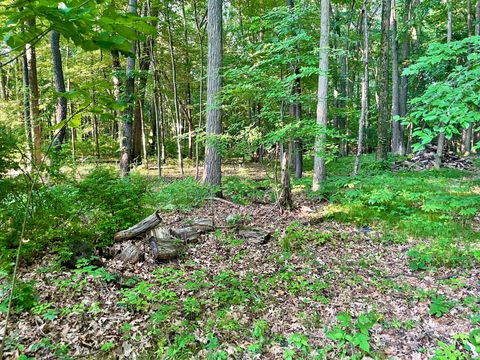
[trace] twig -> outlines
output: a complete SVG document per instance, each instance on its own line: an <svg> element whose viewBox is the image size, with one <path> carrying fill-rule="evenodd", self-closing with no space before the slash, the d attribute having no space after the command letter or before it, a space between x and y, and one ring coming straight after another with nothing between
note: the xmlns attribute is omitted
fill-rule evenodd
<svg viewBox="0 0 480 360"><path fill-rule="evenodd" d="M237 207L241 207L241 205L237 204L234 203L225 199L224 199L217 197L209 197L208 200L212 201L216 201L220 202Z"/></svg>

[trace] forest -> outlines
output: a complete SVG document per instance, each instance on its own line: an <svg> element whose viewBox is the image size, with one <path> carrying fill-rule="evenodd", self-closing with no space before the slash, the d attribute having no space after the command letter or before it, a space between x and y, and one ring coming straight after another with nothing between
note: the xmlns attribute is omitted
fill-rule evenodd
<svg viewBox="0 0 480 360"><path fill-rule="evenodd" d="M426 359L447 360L480 359L480 0L1 0L0 5L0 359Z"/></svg>

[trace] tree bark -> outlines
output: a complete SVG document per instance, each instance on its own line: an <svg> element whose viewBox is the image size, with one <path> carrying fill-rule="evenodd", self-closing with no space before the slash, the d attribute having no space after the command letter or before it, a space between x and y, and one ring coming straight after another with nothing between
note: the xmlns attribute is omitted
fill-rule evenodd
<svg viewBox="0 0 480 360"><path fill-rule="evenodd" d="M363 35L364 39L363 61L364 71L362 85L361 108L361 115L359 120L358 141L357 151L355 161L353 174L357 176L359 169L361 156L363 151L363 143L364 129L368 116L368 98L369 76L369 42L368 23L367 0L363 0L362 10L363 18Z"/></svg>
<svg viewBox="0 0 480 360"><path fill-rule="evenodd" d="M33 143L31 122L30 109L30 90L29 86L28 63L27 58L24 52L22 59L22 68L23 90L23 108L24 126L26 137L26 153L28 165L31 166L33 153Z"/></svg>
<svg viewBox="0 0 480 360"><path fill-rule="evenodd" d="M132 151L132 161L141 164L143 159L142 158L142 152L144 140L144 108L146 91L147 77L149 69L150 63L148 47L148 39L140 46L139 57L139 73L138 78L139 78L137 90L137 98L135 103L134 114L133 140Z"/></svg>
<svg viewBox="0 0 480 360"><path fill-rule="evenodd" d="M146 232L160 224L162 220L159 211L155 211L155 212L144 219L138 223L125 230L117 232L114 236L114 241L121 241L131 239L141 234Z"/></svg>
<svg viewBox="0 0 480 360"><path fill-rule="evenodd" d="M30 116L32 129L32 135L33 151L32 160L36 165L40 165L42 161L42 156L43 134L40 116L39 103L39 95L37 71L36 52L35 47L30 44L26 44L26 55L28 71ZM28 21L28 26L35 26L35 21L33 20Z"/></svg>
<svg viewBox="0 0 480 360"><path fill-rule="evenodd" d="M207 25L208 41L207 85L207 102L206 131L207 137L205 159L204 183L217 186L221 186L221 156L216 139L222 132L222 126L221 122L222 118L220 98L222 83L220 71L222 66L222 0L208 0L208 21Z"/></svg>
<svg viewBox="0 0 480 360"><path fill-rule="evenodd" d="M291 147L284 144L280 144L280 157L281 179L281 192L278 201L279 206L283 209L289 210L293 209L293 204L291 188L290 167Z"/></svg>
<svg viewBox="0 0 480 360"><path fill-rule="evenodd" d="M401 48L402 48L402 61L403 67L406 67L410 56L410 44L411 40L410 33L410 29L408 24L411 18L411 0L405 0L402 21L404 25L407 29L403 32ZM400 80L399 95L399 117L405 117L407 113L407 107L408 85L408 78L405 76L401 76Z"/></svg>
<svg viewBox="0 0 480 360"><path fill-rule="evenodd" d="M59 93L65 93L66 90L60 48L60 33L53 30L50 35L50 45L53 69L55 90ZM60 124L66 119L67 113L67 99L63 96L59 95L57 99L55 120L56 124ZM54 150L59 151L65 138L66 127L65 123L54 136Z"/></svg>
<svg viewBox="0 0 480 360"><path fill-rule="evenodd" d="M472 26L472 7L471 0L469 0L468 14L468 25L469 35L471 36L473 31L476 36L480 36L480 0L477 0L475 8L475 27ZM469 155L472 149L473 131L473 124L470 124L468 128L463 130L463 151L465 155Z"/></svg>
<svg viewBox="0 0 480 360"><path fill-rule="evenodd" d="M380 44L381 52L381 59L379 99L378 133L377 150L376 156L377 160L386 160L388 153L388 134L387 130L388 116L388 82L389 84L388 70L389 30L389 26L391 7L390 0L382 0L381 40Z"/></svg>
<svg viewBox="0 0 480 360"><path fill-rule="evenodd" d="M399 67L398 44L397 29L396 6L396 0L391 0L391 31L392 41L391 45L392 57L392 126L392 154L403 156L405 154L404 135L404 128L400 121L395 120L400 116L399 101L400 101L399 92Z"/></svg>
<svg viewBox="0 0 480 360"><path fill-rule="evenodd" d="M205 17L199 20L196 1L194 1L195 24L196 28L197 36L199 43L199 65L200 69L199 94L199 118L198 129L201 130L203 121L203 93L204 85L203 81L204 73L204 30L202 30L204 23ZM198 180L200 176L199 175L199 145L198 134L195 138L195 179Z"/></svg>
<svg viewBox="0 0 480 360"><path fill-rule="evenodd" d="M186 13L185 8L185 0L182 0L182 13L184 33L184 39L186 51L185 54L185 60L187 76L186 85L186 107L185 112L188 125L188 155L191 160L193 157L193 128L192 105L192 99L191 84L190 80L191 76L191 63L189 54L188 41L189 38L188 33L188 26Z"/></svg>
<svg viewBox="0 0 480 360"><path fill-rule="evenodd" d="M174 101L175 117L176 142L177 146L177 156L178 164L181 176L183 176L184 172L182 150L182 144L181 140L182 132L182 128L180 116L179 105L178 93L177 86L176 65L171 26L169 11L171 11L167 7L166 12L167 29L169 44L170 56L172 75L173 101Z"/></svg>
<svg viewBox="0 0 480 360"><path fill-rule="evenodd" d="M298 66L294 61L290 64L292 71L296 76L292 85L291 96L295 98L290 106L290 115L295 118L296 121L300 121L302 114L301 104L299 98L301 95L301 89L300 70ZM303 156L302 141L296 138L291 145L293 153L293 157L291 153L290 154L291 158L295 172L295 177L298 179L302 178L303 174ZM287 0L287 6L292 13L295 8L294 0ZM292 32L296 33L295 28Z"/></svg>
<svg viewBox="0 0 480 360"><path fill-rule="evenodd" d="M319 127L321 132L317 136L315 142L315 147L314 170L312 190L316 191L320 189L321 182L326 179L325 155L326 145L327 113L328 109L327 99L328 95L328 57L329 35L329 30L330 0L321 0L321 16L319 66L319 74L317 98L317 124Z"/></svg>
<svg viewBox="0 0 480 360"><path fill-rule="evenodd" d="M445 134L444 130L441 130L438 138L436 156L435 154L434 168L438 170L441 166L443 157L445 144ZM450 43L452 38L452 15L451 4L449 0L447 0L447 43ZM444 124L442 122L439 127L443 128Z"/></svg>
<svg viewBox="0 0 480 360"><path fill-rule="evenodd" d="M120 101L121 93L121 87L122 85L120 75L122 71L121 68L121 63L118 50L111 50L112 72L113 96L115 101L118 102ZM115 140L121 137L120 130L120 126L119 126L122 116L122 112L119 110L114 110L115 116L114 122L114 126L112 132L113 137Z"/></svg>
<svg viewBox="0 0 480 360"><path fill-rule="evenodd" d="M131 164L132 143L133 129L133 121L134 99L135 75L136 41L132 41L130 54L126 59L126 70L125 93L124 92L126 107L123 114L120 144L120 168L121 178L129 175ZM137 14L137 0L129 0L128 13Z"/></svg>

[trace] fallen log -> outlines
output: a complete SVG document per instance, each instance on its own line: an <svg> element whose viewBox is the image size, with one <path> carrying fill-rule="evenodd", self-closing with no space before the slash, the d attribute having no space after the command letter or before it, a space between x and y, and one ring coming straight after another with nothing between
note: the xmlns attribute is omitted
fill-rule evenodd
<svg viewBox="0 0 480 360"><path fill-rule="evenodd" d="M129 228L125 230L120 231L115 234L114 239L116 241L121 241L130 239L135 237L143 233L144 233L160 224L162 220L159 211L155 211L154 213L149 216L138 223Z"/></svg>
<svg viewBox="0 0 480 360"><path fill-rule="evenodd" d="M150 230L147 235L149 244L152 251L153 258L156 260L167 260L172 259L177 257L182 245L181 241L172 237L170 233L170 229L165 227L157 227Z"/></svg>
<svg viewBox="0 0 480 360"><path fill-rule="evenodd" d="M196 241L201 235L214 230L213 220L205 218L201 218L199 219L195 219L191 221L188 225L182 227L176 228L172 228L169 233L174 237L187 243Z"/></svg>
<svg viewBox="0 0 480 360"><path fill-rule="evenodd" d="M115 257L115 259L124 262L133 263L137 263L141 258L142 254L139 248L135 245L131 243L128 243L121 253Z"/></svg>
<svg viewBox="0 0 480 360"><path fill-rule="evenodd" d="M269 231L261 229L255 228L243 228L245 229L240 229L238 232L238 236L250 242L257 244L265 244L271 239L272 233Z"/></svg>

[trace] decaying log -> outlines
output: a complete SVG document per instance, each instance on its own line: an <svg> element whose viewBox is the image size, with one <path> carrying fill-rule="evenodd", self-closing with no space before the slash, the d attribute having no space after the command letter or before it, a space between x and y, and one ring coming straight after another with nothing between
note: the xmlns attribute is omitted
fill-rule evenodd
<svg viewBox="0 0 480 360"><path fill-rule="evenodd" d="M167 260L172 259L177 257L182 245L181 241L172 237L170 233L170 229L165 227L157 227L148 231L147 236L149 240L150 248L152 251L153 257L157 260Z"/></svg>
<svg viewBox="0 0 480 360"><path fill-rule="evenodd" d="M264 244L268 242L271 238L272 234L271 232L266 230L255 228L243 228L245 229L240 229L238 232L238 236L250 242L257 244Z"/></svg>
<svg viewBox="0 0 480 360"><path fill-rule="evenodd" d="M174 237L181 240L185 242L193 242L197 240L199 236L205 233L210 232L214 230L213 220L205 218L201 218L199 219L195 219L186 225L182 227L176 228L172 228L169 233Z"/></svg>
<svg viewBox="0 0 480 360"><path fill-rule="evenodd" d="M130 239L135 237L141 234L146 232L160 224L162 220L159 211L155 211L154 213L141 221L135 225L125 230L117 232L114 237L115 241L121 241Z"/></svg>
<svg viewBox="0 0 480 360"><path fill-rule="evenodd" d="M158 255L159 250L158 249L158 245L155 237L153 236L151 236L148 241L149 243L150 249L154 258L156 259Z"/></svg>
<svg viewBox="0 0 480 360"><path fill-rule="evenodd" d="M139 248L135 245L131 243L128 243L121 253L115 257L115 259L121 261L131 263L137 263L141 258L142 254Z"/></svg>

